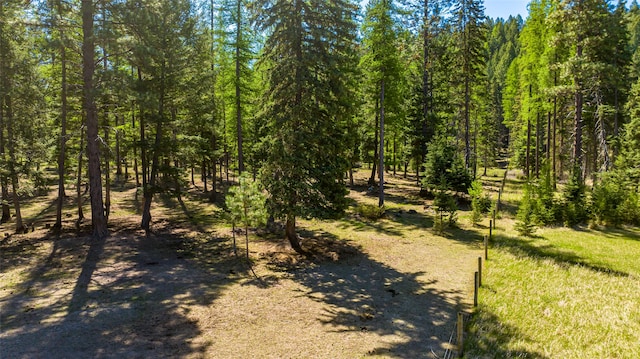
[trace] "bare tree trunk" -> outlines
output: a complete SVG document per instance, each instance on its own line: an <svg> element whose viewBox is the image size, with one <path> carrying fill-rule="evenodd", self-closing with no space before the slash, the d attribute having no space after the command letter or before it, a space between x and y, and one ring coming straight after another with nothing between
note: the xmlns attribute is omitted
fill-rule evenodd
<svg viewBox="0 0 640 359"><path fill-rule="evenodd" d="M240 63L240 46L242 31L242 16L241 10L242 0L236 0L237 9L236 10L237 14L236 29L236 44L235 53L236 57L235 62L235 97L236 117L236 121L238 156L238 169L240 176L244 170L243 147L242 120L241 97L240 78L241 74Z"/></svg>
<svg viewBox="0 0 640 359"><path fill-rule="evenodd" d="M375 177L377 168L377 164L379 149L378 151L379 133L379 100L377 97L375 108L375 115L374 138L375 143L374 148L374 152L372 170L370 178L368 182L370 186L375 186Z"/></svg>
<svg viewBox="0 0 640 359"><path fill-rule="evenodd" d="M101 176L97 110L94 98L94 89L93 79L95 67L94 50L94 28L93 24L94 6L92 0L82 0L81 6L82 14L83 44L82 42L83 70L83 108L85 113L87 126L87 145L88 167L92 217L93 237L101 239L108 235L107 222L105 217L102 193L102 180Z"/></svg>
<svg viewBox="0 0 640 359"><path fill-rule="evenodd" d="M76 183L77 204L78 216L76 223L76 227L79 227L80 223L84 220L82 195L82 189L81 191L82 183L82 177L83 159L85 150L84 141L84 136L80 135L80 145L78 157L78 163ZM85 126L81 126L81 129Z"/></svg>
<svg viewBox="0 0 640 359"><path fill-rule="evenodd" d="M287 215L285 230L285 236L289 241L293 249L298 253L303 254L307 253L301 248L300 240L296 232L296 219L294 215Z"/></svg>
<svg viewBox="0 0 640 359"><path fill-rule="evenodd" d="M118 130L116 130L115 137L115 150L116 172L116 181L119 182L122 180L123 171L122 170L122 157L120 145L121 136L121 132ZM117 113L114 117L116 129L119 125L119 118Z"/></svg>
<svg viewBox="0 0 640 359"><path fill-rule="evenodd" d="M464 112L464 130L465 152L465 167L469 170L471 163L470 134L470 80L466 74L465 75L464 83L465 89Z"/></svg>
<svg viewBox="0 0 640 359"><path fill-rule="evenodd" d="M583 106L582 81L577 75L574 79L576 88L575 93L575 110L574 131L573 166L573 170L581 171L579 178L583 179L582 172L582 140L583 118L582 119ZM576 51L576 56L578 59L582 58L583 47L581 43L582 39L578 35Z"/></svg>
<svg viewBox="0 0 640 359"><path fill-rule="evenodd" d="M526 155L525 172L526 178L529 179L530 177L530 157L531 137L531 125L529 119L527 119L527 134L526 151Z"/></svg>
<svg viewBox="0 0 640 359"><path fill-rule="evenodd" d="M540 160L540 148L541 144L540 137L540 114L538 110L536 120L536 133L535 137L536 137L535 159L535 174L536 178L539 178Z"/></svg>
<svg viewBox="0 0 640 359"><path fill-rule="evenodd" d="M136 189L140 187L141 184L140 179L140 175L138 167L138 161L137 159L138 157L136 153L135 146L132 151L134 171L136 184ZM135 103L136 102L132 103L132 115L131 119L132 125L132 129L135 129ZM136 143L135 142L135 135L133 130L132 132L132 142ZM133 73L133 69L132 67L132 71ZM136 192L137 194L137 189Z"/></svg>
<svg viewBox="0 0 640 359"><path fill-rule="evenodd" d="M9 195L8 184L8 180L3 170L0 174L0 181L2 197L2 215L0 223L4 223L10 220L10 207L8 203ZM4 162L5 158L5 151L4 124L3 97L0 97L0 157Z"/></svg>
<svg viewBox="0 0 640 359"><path fill-rule="evenodd" d="M154 194L159 166L159 160L160 146L162 139L162 124L164 117L165 94L164 83L164 77L160 79L161 83L160 96L158 108L158 119L156 123L156 127L155 140L153 148L153 153L150 179L148 188L144 191L144 202L142 216L141 228L145 230L148 234L150 232L151 216L150 209ZM162 65L162 76L164 76L164 69L166 65L164 62Z"/></svg>
<svg viewBox="0 0 640 359"><path fill-rule="evenodd" d="M385 95L385 82L383 78L381 82L380 103L380 133L379 156L379 207L384 207L384 131L385 109L384 101Z"/></svg>
<svg viewBox="0 0 640 359"><path fill-rule="evenodd" d="M65 164L67 133L67 75L66 52L66 48L64 42L64 35L63 31L60 31L60 35L62 43L60 47L61 53L61 115L60 113L61 127L60 144L58 160L58 197L56 211L56 221L53 228L57 229L62 228L62 212L65 196L65 190L64 186L65 182Z"/></svg>
<svg viewBox="0 0 640 359"><path fill-rule="evenodd" d="M105 204L104 202L105 210L105 219L107 222L110 214L111 196L111 190L110 167L110 159L109 152L107 149L104 156L105 180ZM109 146L109 132L108 115L105 114L105 121L104 140L107 147Z"/></svg>
<svg viewBox="0 0 640 359"><path fill-rule="evenodd" d="M4 103L6 111L8 148L9 154L9 161L8 166L12 189L12 195L15 213L16 222L15 223L16 232L23 232L26 228L23 223L23 220L21 214L21 208L19 198L19 185L18 174L15 169L16 160L15 151L15 139L13 131L13 125L12 100L9 95L4 95Z"/></svg>

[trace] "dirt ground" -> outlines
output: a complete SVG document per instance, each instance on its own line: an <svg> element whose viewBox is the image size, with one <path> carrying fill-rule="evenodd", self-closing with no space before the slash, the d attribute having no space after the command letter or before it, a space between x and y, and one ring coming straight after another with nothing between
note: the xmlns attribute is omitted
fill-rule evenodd
<svg viewBox="0 0 640 359"><path fill-rule="evenodd" d="M0 358L357 358L370 357L403 358L434 358L443 356L454 327L457 310L469 310L477 258L480 254L479 235L468 229L458 229L446 236L435 235L431 229L432 223L422 201L406 195L411 189L410 183L399 180L390 185L388 217L374 223L351 213L341 221L301 221L300 230L304 246L315 254L307 258L292 253L278 236L252 234L250 245L253 273L246 261L234 257L229 228L219 225L197 228L172 222L170 214L157 215L153 234L147 236L137 228L139 217L116 207L111 218L111 234L106 240L96 241L71 229L57 236L38 224L31 233L0 238L0 329ZM376 199L367 197L366 188L351 191L356 203ZM165 203L154 206L157 214L161 206L172 208ZM187 218L199 218L195 210ZM8 232L7 224L0 231Z"/></svg>

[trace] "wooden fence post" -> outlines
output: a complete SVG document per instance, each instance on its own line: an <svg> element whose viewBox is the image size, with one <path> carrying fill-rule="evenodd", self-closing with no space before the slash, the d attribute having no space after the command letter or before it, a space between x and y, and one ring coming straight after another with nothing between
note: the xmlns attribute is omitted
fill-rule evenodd
<svg viewBox="0 0 640 359"><path fill-rule="evenodd" d="M477 307L478 305L478 299L479 281L479 275L478 271L476 271L474 277L474 307Z"/></svg>
<svg viewBox="0 0 640 359"><path fill-rule="evenodd" d="M461 359L463 357L464 339L464 323L463 316L462 312L458 312L457 319L457 337L458 355Z"/></svg>
<svg viewBox="0 0 640 359"><path fill-rule="evenodd" d="M488 238L486 234L484 237L484 247L485 257L485 261L488 260Z"/></svg>
<svg viewBox="0 0 640 359"><path fill-rule="evenodd" d="M481 287L482 285L482 257L478 257L478 286Z"/></svg>

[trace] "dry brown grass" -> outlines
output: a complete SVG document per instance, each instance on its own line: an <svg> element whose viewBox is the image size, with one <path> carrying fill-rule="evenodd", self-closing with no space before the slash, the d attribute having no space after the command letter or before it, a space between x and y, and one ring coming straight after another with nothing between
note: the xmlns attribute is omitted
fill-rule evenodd
<svg viewBox="0 0 640 359"><path fill-rule="evenodd" d="M139 218L132 188L115 189L110 221L113 234L103 242L87 238L88 222L77 232L73 202L65 210L65 231L56 236L43 226L52 222L52 208L45 205L54 197L31 201L24 212L35 224L35 232L0 239L1 260L0 299L1 320L0 349L2 357L56 358L71 357L335 358L382 357L427 358L443 354L454 324L455 312L469 308L480 235L465 224L443 236L433 235L431 215L411 181L389 178L386 217L376 221L364 220L351 211L338 221L300 221L302 243L313 255L305 258L293 253L279 235L250 233L251 265L233 255L230 226L222 219L222 209L216 204L208 203L195 187L184 198L184 207L171 198L159 197L153 206L154 232L149 238L137 228ZM359 203L376 203L376 196L366 193L365 170L357 176L358 184L351 192L354 207ZM8 223L0 231L9 232Z"/></svg>

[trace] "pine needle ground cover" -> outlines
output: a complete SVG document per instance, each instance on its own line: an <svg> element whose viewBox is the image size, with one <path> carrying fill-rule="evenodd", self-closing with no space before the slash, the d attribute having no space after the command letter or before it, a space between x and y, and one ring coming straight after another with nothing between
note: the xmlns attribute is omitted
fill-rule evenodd
<svg viewBox="0 0 640 359"><path fill-rule="evenodd" d="M244 246L238 246L239 257L233 255L231 226L221 206L224 201L221 192L214 204L194 186L180 200L158 195L152 206L154 229L148 237L139 227L141 201L135 201L135 188L113 186L110 221L111 235L104 241L91 240L88 220L75 229L76 203L71 199L64 205L63 232L57 237L45 225L54 221L53 196L35 198L25 209L25 218L35 224L32 232L0 238L0 310L1 316L0 356L4 358L131 357L220 358L356 358L372 356L398 358L428 358L445 353L458 310L470 310L474 264L480 252L479 234L470 228L455 229L440 236L433 233L432 211L419 196L415 181L389 178L385 216L374 221L363 217L356 211L359 205L376 204L377 196L369 193L364 171L356 174L356 185L349 196L351 204L346 216L338 220L300 220L301 244L314 254L308 259L293 252L281 236L253 230L249 234L250 268L244 258ZM0 233L11 231L10 223L0 227Z"/></svg>

